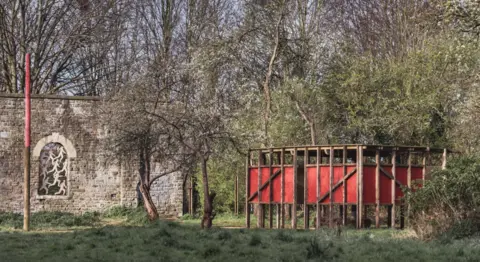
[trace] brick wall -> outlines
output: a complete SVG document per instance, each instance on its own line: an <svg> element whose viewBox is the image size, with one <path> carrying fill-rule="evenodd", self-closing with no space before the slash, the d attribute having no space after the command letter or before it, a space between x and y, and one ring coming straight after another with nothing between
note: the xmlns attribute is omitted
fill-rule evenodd
<svg viewBox="0 0 480 262"><path fill-rule="evenodd" d="M72 144L76 154L75 158L70 159L69 176L70 186L68 196L64 197L51 197L43 198L38 196L37 192L39 184L39 158L32 155L31 164L31 206L33 212L42 210L81 213L87 211L103 211L114 205L137 206L137 188L138 176L135 169L121 163L114 159L108 158L103 146L105 135L105 126L100 123L100 107L103 102L98 98L82 97L33 96L32 101L31 147L33 152L35 147L43 147L43 142L61 139ZM8 94L0 94L0 211L6 211L23 212L23 151L24 101L22 97ZM181 215L183 207L183 177L181 173L176 173L162 178L155 182L152 188L152 196L159 210L162 215ZM160 172L160 166L156 172Z"/></svg>

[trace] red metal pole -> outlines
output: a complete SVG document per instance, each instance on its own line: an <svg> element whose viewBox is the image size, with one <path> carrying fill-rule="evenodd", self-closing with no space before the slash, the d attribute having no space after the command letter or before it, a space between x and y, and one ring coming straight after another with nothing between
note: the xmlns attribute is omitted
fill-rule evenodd
<svg viewBox="0 0 480 262"><path fill-rule="evenodd" d="M30 54L26 54L25 59L25 88L24 92L25 96L25 133L24 166L24 221L23 228L25 231L29 231L30 213L30 126L31 120L30 87Z"/></svg>

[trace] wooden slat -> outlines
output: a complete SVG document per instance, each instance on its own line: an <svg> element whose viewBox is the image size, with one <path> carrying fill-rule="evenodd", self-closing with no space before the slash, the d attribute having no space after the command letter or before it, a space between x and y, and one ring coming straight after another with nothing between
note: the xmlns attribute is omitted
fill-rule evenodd
<svg viewBox="0 0 480 262"><path fill-rule="evenodd" d="M319 147L317 147L317 151L316 168L316 197L317 201L316 208L316 228L319 229L321 225L321 211L319 199L320 197L320 186L321 182L320 175L320 168L321 152L321 148Z"/></svg>
<svg viewBox="0 0 480 262"><path fill-rule="evenodd" d="M262 228L264 227L263 218L264 220L263 213L263 205L259 202L261 202L261 190L260 185L262 184L261 177L261 167L263 162L262 159L262 153L260 149L258 152L258 179L257 177L258 182L258 186L257 193L258 198L257 215L258 213L257 220L257 228Z"/></svg>
<svg viewBox="0 0 480 262"><path fill-rule="evenodd" d="M249 176L250 178L249 171L249 164L250 154L250 150L248 150L246 160L246 190L245 207L246 225L247 228L250 228L250 218L249 199L250 191Z"/></svg>
<svg viewBox="0 0 480 262"><path fill-rule="evenodd" d="M391 200L392 207L391 216L391 221L390 221L392 230L393 229L395 229L396 206L396 152L395 149L392 153L392 174L391 193L392 191Z"/></svg>
<svg viewBox="0 0 480 262"><path fill-rule="evenodd" d="M272 161L273 163L273 151L274 150L270 149L269 156L269 228L272 229L273 227L273 208L272 204L273 188L272 178L273 174Z"/></svg>
<svg viewBox="0 0 480 262"><path fill-rule="evenodd" d="M363 147L359 146L359 160L358 158L359 166L358 173L359 181L359 185L358 189L359 193L359 204L357 208L358 212L359 212L357 218L357 219L359 223L359 228L363 228Z"/></svg>
<svg viewBox="0 0 480 262"><path fill-rule="evenodd" d="M375 222L376 228L380 228L380 152L377 148L375 157L376 161L375 181L375 195L376 201L375 218Z"/></svg>
<svg viewBox="0 0 480 262"><path fill-rule="evenodd" d="M292 214L291 218L292 228L295 229L297 228L297 216L296 212L297 208L297 169L297 148L294 148L293 163L294 169L293 176L293 197Z"/></svg>
<svg viewBox="0 0 480 262"><path fill-rule="evenodd" d="M281 174L281 172L282 171L278 170L269 178L269 180L267 181L259 187L260 191L262 190L270 184L270 180L275 178L277 176ZM256 192L255 192L249 197L249 201L251 201L258 195L258 191ZM260 202L263 202L261 201L260 200L259 198L259 201Z"/></svg>
<svg viewBox="0 0 480 262"><path fill-rule="evenodd" d="M305 149L304 156L304 201L303 206L304 204L304 229L309 229L309 217L308 198L308 174L307 170L308 158L308 150Z"/></svg>
<svg viewBox="0 0 480 262"><path fill-rule="evenodd" d="M332 147L330 147L330 155L329 160L330 158L329 166L330 164L329 173L330 177L329 188L330 195L329 212L329 226L332 227L333 227L333 193L332 195L333 189L333 180L334 170L333 166L334 156L334 148Z"/></svg>
<svg viewBox="0 0 480 262"><path fill-rule="evenodd" d="M412 154L410 150L408 153L408 158L407 162L408 166L407 171L407 186L409 190L411 189L411 185L412 167ZM407 219L407 223L409 226L409 222L408 218L410 214L410 205L408 202L407 209L407 216L406 214Z"/></svg>
<svg viewBox="0 0 480 262"><path fill-rule="evenodd" d="M320 203L328 197L330 196L330 192L331 191L327 192L322 196L318 199L319 204ZM333 184L332 193L339 187L343 184L343 178L342 180L338 182L334 185ZM356 173L357 169L355 167L355 169L349 172L344 178L346 180L352 176L352 175Z"/></svg>
<svg viewBox="0 0 480 262"><path fill-rule="evenodd" d="M284 193L285 183L285 174L284 165L285 153L285 149L282 149L281 154L280 164L281 166L281 207L280 205L281 213L281 228L284 228L285 224L285 218L284 201L284 197L285 191Z"/></svg>

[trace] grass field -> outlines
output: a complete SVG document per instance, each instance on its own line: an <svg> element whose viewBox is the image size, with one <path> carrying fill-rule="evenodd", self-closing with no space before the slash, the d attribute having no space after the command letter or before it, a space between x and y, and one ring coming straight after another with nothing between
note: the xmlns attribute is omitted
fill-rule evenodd
<svg viewBox="0 0 480 262"><path fill-rule="evenodd" d="M12 221L18 221L18 217L6 219L6 214L0 215L0 261L480 261L480 238L473 238L462 240L453 240L445 239L429 242L421 242L408 230L401 231L384 229L378 230L343 230L339 237L336 231L328 230L313 231L293 230L228 229L216 227L210 230L199 230L198 220L160 221L152 224L146 223L140 212L120 211L112 214L89 216L78 218L75 225L72 216L64 215L62 219L68 222L57 226L60 215L43 214L43 223L35 226L33 232L25 233L12 226ZM219 216L214 222L223 226L239 226L244 219L231 216Z"/></svg>

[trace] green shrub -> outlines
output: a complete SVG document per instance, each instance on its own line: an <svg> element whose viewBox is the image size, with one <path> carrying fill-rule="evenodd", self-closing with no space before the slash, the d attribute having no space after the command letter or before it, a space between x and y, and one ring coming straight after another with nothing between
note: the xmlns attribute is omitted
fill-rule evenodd
<svg viewBox="0 0 480 262"><path fill-rule="evenodd" d="M450 160L445 170L435 170L431 173L431 177L425 181L424 186L418 190L406 192L406 198L411 207L410 218L411 225L421 239L427 240L448 234L455 238L459 238L472 235L479 231L480 227L480 213L479 209L480 199L480 158L473 156L461 156Z"/></svg>

